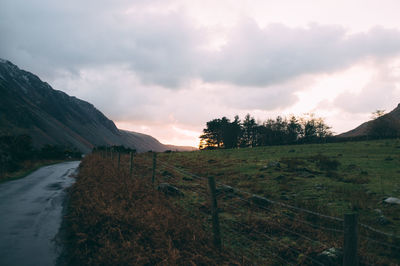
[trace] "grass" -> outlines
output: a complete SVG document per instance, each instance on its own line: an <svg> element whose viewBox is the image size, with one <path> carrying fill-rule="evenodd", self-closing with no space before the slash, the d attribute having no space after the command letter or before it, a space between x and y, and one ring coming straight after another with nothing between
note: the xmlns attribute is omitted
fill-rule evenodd
<svg viewBox="0 0 400 266"><path fill-rule="evenodd" d="M97 155L93 155L83 158L77 180L70 190L70 200L66 218L67 242L67 265L236 265L240 264L228 253L218 253L210 242L210 236L203 228L203 221L195 219L183 208L177 205L155 189L149 181L149 164L139 158L135 161L139 166L135 168L135 175L131 179L127 166L120 170L108 159L104 159Z"/></svg>
<svg viewBox="0 0 400 266"><path fill-rule="evenodd" d="M274 265L288 264L314 265L316 260L321 260L319 253L333 247L341 250L343 243L343 225L340 220L345 213L358 212L360 222L382 231L400 236L400 206L382 203L388 196L400 198L400 140L379 140L374 141L248 148L244 149L162 153L158 154L156 183L151 185L152 153L139 154L135 157L134 177L128 177L129 156L121 156L120 172L116 167L116 159L104 158L97 154L85 158L78 182L73 188L69 219L72 234L70 238L73 256L90 265L99 264L187 264L224 264L234 263L243 264ZM395 265L400 263L400 239L388 237L359 226L359 252L361 265ZM215 253L210 242L211 226L209 194L207 176L214 176L217 182L234 187L233 191L226 187L218 186L218 203L223 243L223 254ZM170 183L184 193L184 197L166 197L153 189L160 183ZM334 220L269 202L253 196L253 193L271 200L339 218ZM186 243L170 247L170 242L181 238L181 234L167 232L183 229L186 236L190 236ZM154 235L145 232L155 231L162 233L156 237L160 242L158 246L153 245ZM136 250L137 245L141 246L141 251ZM143 236L138 241L137 235ZM201 234L193 236L194 232Z"/></svg>
<svg viewBox="0 0 400 266"><path fill-rule="evenodd" d="M295 204L317 199L321 201L320 205L330 203L328 212L332 215L341 216L355 209L374 209L382 207L382 199L391 196L400 198L400 140L382 140L377 141L285 146L262 147L233 150L222 150L161 154L159 159L177 167L181 167L192 173L206 177L210 175L214 176L221 182L240 188L245 188L254 193L261 194L270 198ZM395 219L398 213L387 213L388 217ZM359 197L352 197L349 192L356 193ZM372 222L368 217L361 217L367 221ZM390 229L400 229L394 226ZM359 202L365 198L366 202Z"/></svg>
<svg viewBox="0 0 400 266"><path fill-rule="evenodd" d="M385 232L400 236L400 206L382 203L384 198L391 197L400 198L400 140L396 140L385 140L339 143L264 147L228 150L198 151L194 152L159 154L159 160L202 177L214 176L220 182L280 202L296 206L343 219L344 213L358 212L360 222ZM364 241L361 246L365 262L373 263L391 263L395 261L400 262L400 258L396 254L400 254L400 249L390 255L385 251L383 246L377 248ZM301 242L292 235L288 237L296 242L293 246L304 254L312 257L322 249L308 250L301 249ZM378 238L383 242L400 244L397 240L383 238L361 227L361 234L374 238ZM329 236L323 237L329 246L341 247L341 241L334 241L335 236ZM271 215L267 216L258 214L257 221L263 224ZM315 217L300 217L308 221L315 222ZM275 220L286 223L286 217L281 216ZM248 207L236 205L236 208L248 211ZM302 256L292 254L292 258L296 260ZM178 181L177 186L182 186L182 182ZM277 253L284 257L289 255ZM220 199L222 206L225 200ZM274 209L272 213L280 211ZM226 213L221 213L222 218ZM309 231L306 235L312 235Z"/></svg>

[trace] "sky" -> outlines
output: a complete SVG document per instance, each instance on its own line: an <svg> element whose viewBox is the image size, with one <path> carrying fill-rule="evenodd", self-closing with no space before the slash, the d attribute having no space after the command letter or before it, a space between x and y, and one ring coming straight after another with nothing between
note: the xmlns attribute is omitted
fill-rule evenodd
<svg viewBox="0 0 400 266"><path fill-rule="evenodd" d="M311 113L323 118L336 134L345 132L370 119L371 113L378 109L393 110L400 101L400 0L309 0L293 1L187 0L84 0L0 0L0 58L9 60L20 67L37 75L56 89L90 102L116 123L119 128L148 134L167 144L198 146L200 135L207 121L225 116L231 119L237 114L242 118L249 112L260 123L270 118Z"/></svg>

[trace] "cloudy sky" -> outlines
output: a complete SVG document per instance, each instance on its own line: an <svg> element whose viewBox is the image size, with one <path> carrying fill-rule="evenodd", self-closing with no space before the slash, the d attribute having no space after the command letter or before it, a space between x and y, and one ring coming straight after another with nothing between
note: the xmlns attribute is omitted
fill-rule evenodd
<svg viewBox="0 0 400 266"><path fill-rule="evenodd" d="M243 1L235 0L112 0L0 0L0 57L11 61L20 67L36 74L53 87L92 103L121 128L149 134L165 143L198 146L198 138L206 122L217 117L251 114L260 122L281 115L302 115L311 111L324 118L336 133L344 132L369 119L371 113L377 109L393 110L400 100L400 0L304 0L300 1L278 0Z"/></svg>

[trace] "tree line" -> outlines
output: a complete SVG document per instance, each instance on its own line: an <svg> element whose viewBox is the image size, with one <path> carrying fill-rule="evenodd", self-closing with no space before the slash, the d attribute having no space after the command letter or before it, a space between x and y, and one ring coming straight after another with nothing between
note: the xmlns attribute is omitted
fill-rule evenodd
<svg viewBox="0 0 400 266"><path fill-rule="evenodd" d="M261 123L257 123L255 119L248 113L242 122L238 116L235 116L233 121L225 117L214 119L206 123L206 128L203 129L203 133L200 137L200 149L230 148L263 146L272 145L279 145L301 143L307 143L322 142L328 137L332 136L331 128L326 124L322 118L318 118L311 114L304 117L299 117L293 116L286 118L278 116L274 119L269 119Z"/></svg>
<svg viewBox="0 0 400 266"><path fill-rule="evenodd" d="M33 147L33 144L31 136L24 134L22 135L12 135L0 136L0 175L6 172L13 172L23 168L24 162L28 161L43 160L60 160L76 158L82 158L82 153L73 148L57 145L45 145L39 149Z"/></svg>

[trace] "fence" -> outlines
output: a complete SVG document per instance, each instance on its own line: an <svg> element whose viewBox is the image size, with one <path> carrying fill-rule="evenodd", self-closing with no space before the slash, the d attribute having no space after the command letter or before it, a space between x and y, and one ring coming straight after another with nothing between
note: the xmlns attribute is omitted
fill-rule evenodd
<svg viewBox="0 0 400 266"><path fill-rule="evenodd" d="M383 232L368 225L357 222L358 214L347 214L342 218L331 216L275 200L215 181L214 177L206 177L197 175L158 159L155 153L149 153L147 165L134 165L132 152L129 161L130 176L138 167L144 167L151 175L152 184L167 182L169 186L177 189L185 195L176 200L188 209L188 214L204 221L205 225L212 234L213 241L216 248L227 248L237 251L245 260L258 264L269 264L274 263L292 265L302 264L311 265L335 265L339 261L346 265L362 265L391 264L395 265L400 263L400 237ZM115 162L114 153L102 152L102 158L110 157ZM121 168L120 155L118 155L117 168Z"/></svg>

